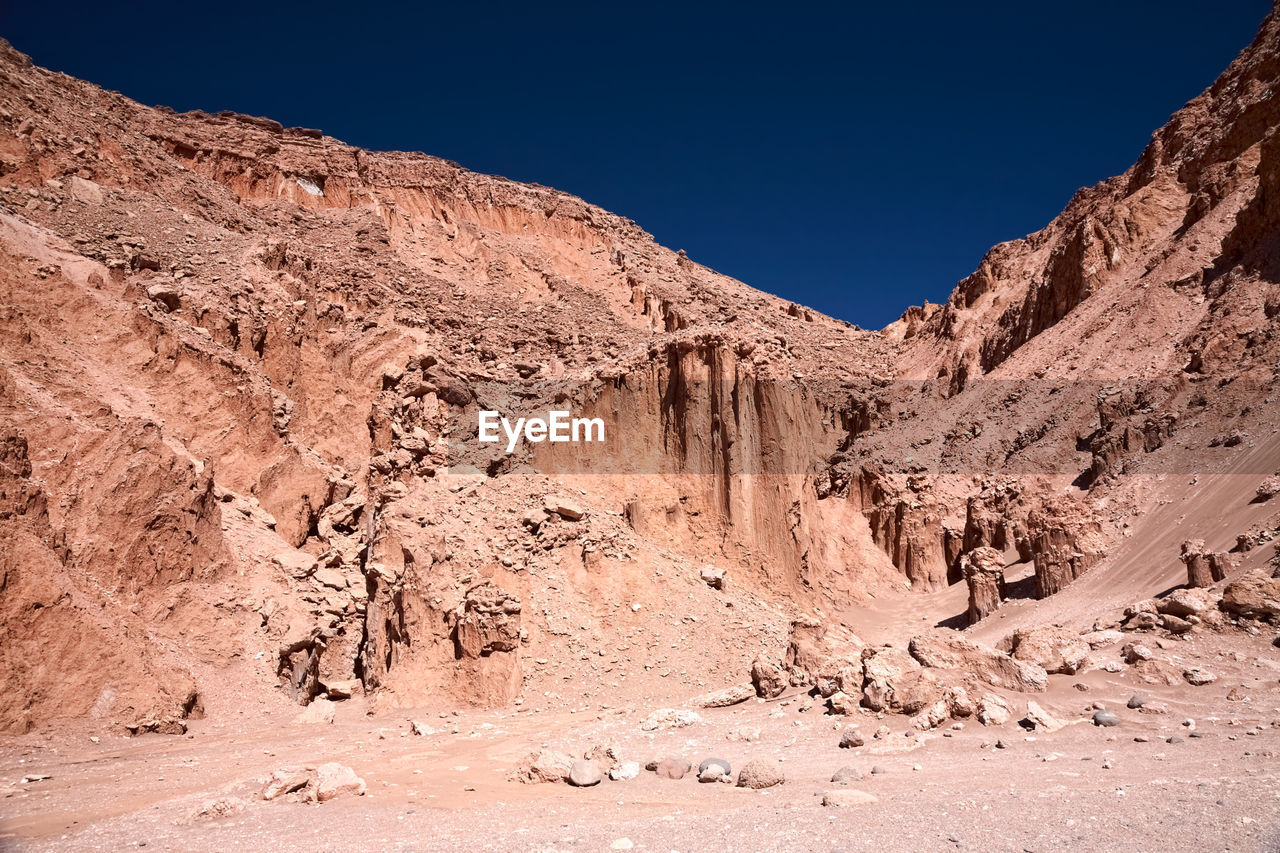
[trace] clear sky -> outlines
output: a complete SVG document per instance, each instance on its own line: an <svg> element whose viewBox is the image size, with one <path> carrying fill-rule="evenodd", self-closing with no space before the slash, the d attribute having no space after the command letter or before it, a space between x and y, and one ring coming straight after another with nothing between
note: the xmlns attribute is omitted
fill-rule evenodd
<svg viewBox="0 0 1280 853"><path fill-rule="evenodd" d="M426 151L476 170L561 188L637 221L662 243L755 286L867 327L882 327L913 302L941 301L993 243L1037 230L1057 213L1076 189L1125 170L1168 115L1208 85L1252 37L1271 4L1265 0L1077 0L1073 2L751 4L425 2L410 4L77 3L0 0L0 33L43 65L175 110L230 109L315 128L361 147Z"/></svg>

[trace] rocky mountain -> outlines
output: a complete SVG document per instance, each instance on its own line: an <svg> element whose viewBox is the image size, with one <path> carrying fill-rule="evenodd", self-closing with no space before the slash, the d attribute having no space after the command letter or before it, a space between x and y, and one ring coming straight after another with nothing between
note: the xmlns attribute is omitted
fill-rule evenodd
<svg viewBox="0 0 1280 853"><path fill-rule="evenodd" d="M0 49L0 521L6 545L0 552L0 727L13 732L86 718L136 731L182 731L189 719L357 695L374 711L400 706L475 704L545 710L615 705L631 697L683 698L768 675L772 660L813 676L824 627L901 645L927 621L993 644L1016 628L1052 621L1082 629L1185 578L1182 543L1202 539L1205 556L1236 550L1231 572L1259 569L1280 526L1280 507L1256 496L1280 464L1276 427L1280 258L1280 18L1273 11L1252 43L1213 86L1174 115L1125 174L1081 191L1043 231L994 247L945 304L912 308L885 331L866 331L752 289L658 245L636 224L561 192L475 173L425 154L364 152L313 130L229 112L176 114L38 67L6 42ZM510 455L476 439L479 411L528 414L564 409L603 421L602 445L529 444ZM912 667L973 650L913 644ZM1016 690L1028 682L1007 657L983 664ZM858 664L859 692L876 681Z"/></svg>

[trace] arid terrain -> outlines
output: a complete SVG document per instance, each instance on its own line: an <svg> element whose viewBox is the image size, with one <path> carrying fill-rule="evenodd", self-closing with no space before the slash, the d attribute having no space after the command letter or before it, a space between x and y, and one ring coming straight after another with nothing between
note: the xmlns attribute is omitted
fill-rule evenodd
<svg viewBox="0 0 1280 853"><path fill-rule="evenodd" d="M1280 850L1280 11L1219 78L1157 130L1128 172L1080 191L1042 231L993 247L944 304L912 307L886 329L870 332L751 288L658 245L638 224L556 190L474 173L430 155L361 151L317 131L236 113L174 113L41 68L0 40L0 849L687 850ZM480 411L526 417L563 409L603 423L604 442L493 444L477 440Z"/></svg>

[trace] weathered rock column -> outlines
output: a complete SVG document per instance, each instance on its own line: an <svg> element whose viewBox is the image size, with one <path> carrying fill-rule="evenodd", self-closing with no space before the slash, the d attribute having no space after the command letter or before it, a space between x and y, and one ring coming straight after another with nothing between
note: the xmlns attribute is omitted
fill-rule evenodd
<svg viewBox="0 0 1280 853"><path fill-rule="evenodd" d="M1215 581L1211 567L1209 556L1205 551L1205 542L1199 539L1185 540L1182 545L1180 558L1185 564L1187 571L1187 587L1192 588L1199 588L1212 586Z"/></svg>
<svg viewBox="0 0 1280 853"><path fill-rule="evenodd" d="M982 546L960 556L960 566L969 591L968 622L972 625L1000 607L1006 596L1003 555L993 547Z"/></svg>

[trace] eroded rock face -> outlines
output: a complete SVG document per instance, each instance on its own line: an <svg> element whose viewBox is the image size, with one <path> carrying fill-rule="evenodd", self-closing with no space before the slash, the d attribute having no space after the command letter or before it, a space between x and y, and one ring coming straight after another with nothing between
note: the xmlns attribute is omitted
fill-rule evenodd
<svg viewBox="0 0 1280 853"><path fill-rule="evenodd" d="M960 568L968 588L969 602L967 616L970 625L975 624L1000 607L1006 596L1003 555L993 547L981 546L959 557Z"/></svg>
<svg viewBox="0 0 1280 853"><path fill-rule="evenodd" d="M521 606L518 598L505 592L490 581L484 581L467 590L465 601L453 619L453 636L458 656L470 658L486 657L496 652L512 653L518 650Z"/></svg>
<svg viewBox="0 0 1280 853"><path fill-rule="evenodd" d="M1064 588L1099 562L1104 557L1104 542L1100 523L1089 510L1077 502L1063 496L1056 496L1047 500L1028 515L1028 534L1032 556L1034 560L1037 598L1045 598Z"/></svg>

